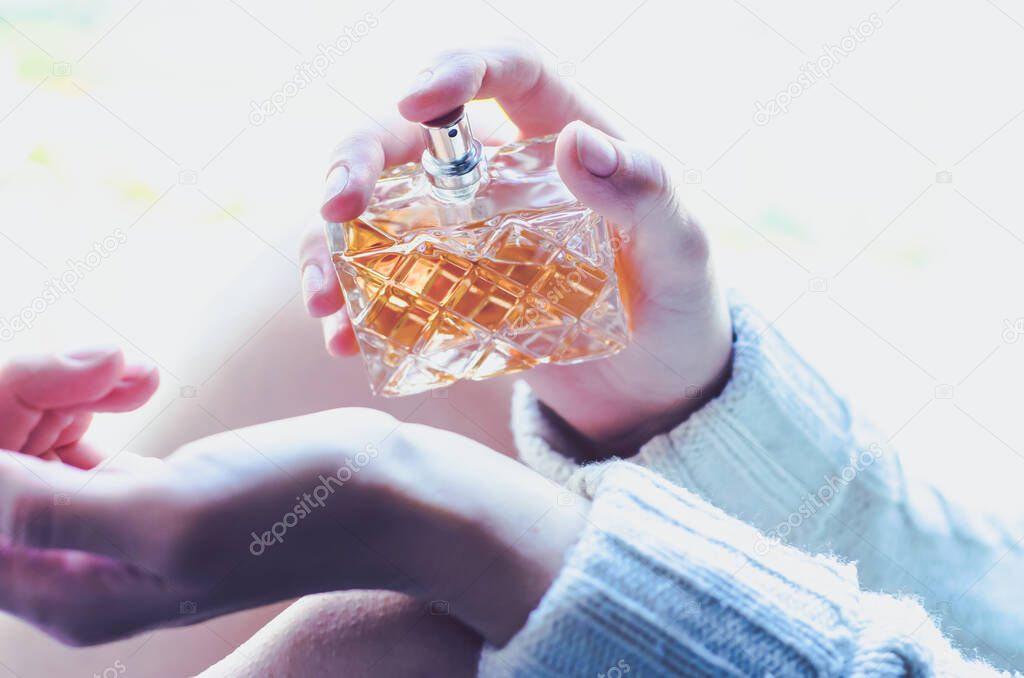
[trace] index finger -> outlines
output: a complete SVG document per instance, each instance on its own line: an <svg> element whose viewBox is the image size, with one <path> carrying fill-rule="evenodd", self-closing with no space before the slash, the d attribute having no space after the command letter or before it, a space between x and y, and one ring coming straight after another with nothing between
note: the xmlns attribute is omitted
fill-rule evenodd
<svg viewBox="0 0 1024 678"><path fill-rule="evenodd" d="M424 122L437 118L474 99L496 98L525 137L545 135L559 131L571 121L580 120L614 135L614 128L597 106L586 100L577 88L560 76L535 48L526 44L512 44L492 49L454 51L442 55L434 66L422 72L409 92L399 103L399 110L405 118L414 122Z"/></svg>
<svg viewBox="0 0 1024 678"><path fill-rule="evenodd" d="M410 92L398 104L399 111L409 122L420 123L435 119L474 99L495 98L526 138L558 132L571 121L581 120L614 136L621 136L599 107L584 98L577 88L563 78L528 44L512 44L491 49L454 51L441 55L433 66L423 71ZM330 166L326 193L321 212L327 221L343 221L354 218L365 210L379 175L385 168L416 160L424 147L416 124L383 120L347 138L336 147Z"/></svg>
<svg viewBox="0 0 1024 678"><path fill-rule="evenodd" d="M398 165L418 159L423 147L419 131L415 125L403 120L386 119L382 121L374 121L371 125L348 136L335 147L330 162L324 199L320 214L328 221L340 222L355 218L364 211L371 198L373 189L384 168Z"/></svg>

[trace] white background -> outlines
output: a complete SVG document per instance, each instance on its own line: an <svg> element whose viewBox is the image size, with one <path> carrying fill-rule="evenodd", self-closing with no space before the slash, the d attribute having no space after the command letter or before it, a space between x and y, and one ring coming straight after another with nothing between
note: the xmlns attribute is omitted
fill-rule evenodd
<svg viewBox="0 0 1024 678"><path fill-rule="evenodd" d="M160 455L178 437L302 411L307 378L339 405L370 402L358 363L321 371L315 324L303 317L299 301L296 245L304 216L318 207L327 153L342 134L390 109L408 82L437 49L516 38L534 41L559 69L611 109L631 138L657 151L685 185L686 198L714 235L723 279L753 302L904 451L905 464L982 507L1019 504L1024 444L1020 412L1024 335L1003 331L1024 316L1024 203L1021 199L1024 96L1019 67L1024 56L1024 11L1005 0L756 4L631 0L617 3L504 1L421 3L413 0L295 3L254 0L110 0L103 2L0 0L0 320L21 314L68 265L118 228L129 238L65 295L39 312L31 328L0 344L1 355L115 341L164 368L162 390L141 412L97 422L96 439L111 450ZM131 675L174 675L200 670L239 643L272 612L265 610L189 629L151 634L102 648L72 652L6 618L0 636L0 675L93 675L120 661ZM457 428L508 452L506 381L452 388L450 396L384 403L399 415ZM334 42L369 14L377 24L312 84L259 126L250 120L250 107L279 91L323 44ZM810 87L796 85L788 111L761 125L753 118L758 105L789 89L804 67L874 14L882 25ZM271 354L262 348L285 338L290 351Z"/></svg>

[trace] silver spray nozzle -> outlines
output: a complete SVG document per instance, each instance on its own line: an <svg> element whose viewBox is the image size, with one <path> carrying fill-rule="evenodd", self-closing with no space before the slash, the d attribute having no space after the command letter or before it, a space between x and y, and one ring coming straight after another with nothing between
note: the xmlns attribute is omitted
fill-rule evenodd
<svg viewBox="0 0 1024 678"><path fill-rule="evenodd" d="M472 196L486 173L486 163L481 144L474 138L464 107L460 106L447 114L421 124L421 130L426 148L422 156L422 165L437 195L443 199L452 200L464 199Z"/></svg>

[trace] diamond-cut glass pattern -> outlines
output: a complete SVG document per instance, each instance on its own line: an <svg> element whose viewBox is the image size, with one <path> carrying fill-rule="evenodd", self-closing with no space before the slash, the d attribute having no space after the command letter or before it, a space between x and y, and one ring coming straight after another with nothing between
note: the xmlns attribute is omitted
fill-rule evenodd
<svg viewBox="0 0 1024 678"><path fill-rule="evenodd" d="M615 354L628 340L627 324L617 281L609 227L603 219L575 201L558 178L552 164L553 138L544 138L496 149L490 155L489 180L470 204L453 206L436 200L417 165L397 167L383 175L367 213L349 223L328 225L328 238L374 393L390 396L410 394L463 379L481 379L527 369L541 363L577 362Z"/></svg>

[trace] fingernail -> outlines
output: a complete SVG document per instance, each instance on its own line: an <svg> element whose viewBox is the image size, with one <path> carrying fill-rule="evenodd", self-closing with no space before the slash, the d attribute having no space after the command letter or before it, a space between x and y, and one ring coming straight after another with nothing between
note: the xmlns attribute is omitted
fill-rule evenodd
<svg viewBox="0 0 1024 678"><path fill-rule="evenodd" d="M64 353L65 358L80 365L87 366L99 365L121 351L120 347L115 344L101 344L96 346L78 349Z"/></svg>
<svg viewBox="0 0 1024 678"><path fill-rule="evenodd" d="M605 134L589 126L584 124L577 128L577 149L580 162L590 173L598 177L605 178L610 176L616 171L618 164L618 156L615 148Z"/></svg>
<svg viewBox="0 0 1024 678"><path fill-rule="evenodd" d="M417 75L407 88L403 97L403 99L411 96L423 90L432 79L434 74L433 71L428 69L423 71Z"/></svg>
<svg viewBox="0 0 1024 678"><path fill-rule="evenodd" d="M324 282L324 273L320 266L314 263L309 263L302 269L301 286L304 299L307 304L314 295L322 289Z"/></svg>
<svg viewBox="0 0 1024 678"><path fill-rule="evenodd" d="M348 169L345 165L340 165L331 170L326 180L325 195L323 202L325 205L343 192L349 182L350 174Z"/></svg>

